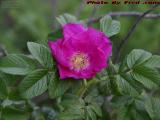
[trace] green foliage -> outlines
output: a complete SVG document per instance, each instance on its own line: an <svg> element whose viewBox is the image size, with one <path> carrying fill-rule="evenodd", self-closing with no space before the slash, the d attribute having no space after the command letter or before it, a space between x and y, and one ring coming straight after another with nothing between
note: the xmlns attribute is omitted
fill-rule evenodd
<svg viewBox="0 0 160 120"><path fill-rule="evenodd" d="M57 17L57 21L63 26L65 24L71 22L69 23L73 23L77 22L77 18L74 16L69 14L65 14L63 15L59 15L61 16Z"/></svg>
<svg viewBox="0 0 160 120"><path fill-rule="evenodd" d="M62 26L68 23L77 23L84 24L84 22L82 21L78 21L76 17L67 13L66 13L62 15L61 15L55 19L57 19L57 20Z"/></svg>
<svg viewBox="0 0 160 120"><path fill-rule="evenodd" d="M49 91L49 94L51 98L56 98L60 97L68 90L71 85L71 82L67 80L65 81L60 80L58 76L55 75L55 77L54 75L52 79L51 77L49 84L49 89L48 87Z"/></svg>
<svg viewBox="0 0 160 120"><path fill-rule="evenodd" d="M28 45L30 51L32 55L30 56L20 55L14 54L10 54L2 59L0 64L1 72L0 83L0 98L2 101L0 105L2 109L3 118L10 119L5 116L5 109L12 107L10 106L25 105L25 102L21 103L21 99L28 100L34 98L43 94L49 94L49 98L57 100L55 107L57 113L56 114L51 110L53 112L39 111L40 108L32 104L28 104L33 109L32 114L28 108L24 114L24 116L31 114L33 119L45 119L70 120L101 120L109 119L111 116L105 116L103 107L104 107L106 99L105 98L106 94L112 100L109 106L112 106L116 111L117 115L116 120L135 120L133 119L141 120L159 120L159 114L155 112L159 109L159 99L150 97L149 98L146 92L144 95L144 91L155 91L159 90L160 83L159 64L159 55L153 55L150 53L139 49L135 49L129 53L121 63L114 65L110 59L108 69L103 71L97 75L94 79L89 80L84 86L82 82L76 82L70 79L67 79L63 81L59 79L59 76L55 67L54 69L54 62L48 48L45 46L40 44L29 42ZM15 88L14 84L8 84L12 76L8 74L21 75L25 75L25 77L20 77L21 81L17 89L17 83ZM15 70L12 72L7 72L3 69L8 68L8 71L12 70L14 68L18 68L25 69L29 67L30 71L26 73L23 71L20 72ZM22 110L22 108L18 108L18 110ZM35 62L36 60L39 64Z"/></svg>
<svg viewBox="0 0 160 120"><path fill-rule="evenodd" d="M68 94L66 95L65 95L62 101L62 103L63 111L58 116L58 120L75 120L73 119L80 120L97 120L97 119L102 117L102 114L101 105L98 104L98 100L97 102L93 100L93 99L97 97L96 95L96 97L93 95L89 95L84 98L84 99L77 97L79 96L75 96Z"/></svg>
<svg viewBox="0 0 160 120"><path fill-rule="evenodd" d="M60 80L57 68L48 47L43 44L40 44L32 42L27 42L28 49L31 55L13 54L9 54L0 60L0 120L25 120L29 119L38 120L159 120L160 118L158 111L160 107L159 102L160 102L159 98L154 96L159 96L160 78L159 70L160 66L160 55L153 55L149 52L139 49L134 49L121 61L117 64L113 64L111 58L108 63L108 68L98 73L96 77L88 80L83 83L83 80L76 81L71 79ZM35 35L33 36L44 40L46 31L42 31L39 33L33 23L38 20L34 13L30 14L27 11L25 15L13 10L12 15L16 16L17 22L20 28L16 28L20 30L24 27L29 31ZM100 25L101 29L107 36L111 37L120 32L120 22L112 19L110 16L105 16L100 21ZM84 23L78 20L75 16L68 14L64 14L56 18L61 25L69 23ZM55 40L62 35L60 30L54 33L52 33L48 36L50 40ZM47 29L42 23L41 27ZM38 22L43 23L43 20Z"/></svg>
<svg viewBox="0 0 160 120"><path fill-rule="evenodd" d="M117 78L116 78L119 90L121 93L122 94L124 94L125 96L125 94L133 96L138 96L141 91L140 92L139 87L135 81L132 81L132 78L127 77L125 78L122 76L117 76Z"/></svg>
<svg viewBox="0 0 160 120"><path fill-rule="evenodd" d="M151 120L148 116L146 112L137 110L133 107L135 106L125 106L127 107L123 107L119 109L119 114L118 112L117 120Z"/></svg>
<svg viewBox="0 0 160 120"><path fill-rule="evenodd" d="M128 55L127 56L127 64L130 69L135 67L141 64L151 57L152 55L152 54L143 50L134 50Z"/></svg>
<svg viewBox="0 0 160 120"><path fill-rule="evenodd" d="M24 98L28 98L28 99L39 95L43 93L47 90L47 70L40 69L35 71L34 71L26 76L22 81L20 85L19 86L19 87L21 94Z"/></svg>
<svg viewBox="0 0 160 120"><path fill-rule="evenodd" d="M103 17L100 21L100 27L101 31L102 31L109 37L110 37L119 33L120 29L120 22L115 20L111 20L113 19L109 16L107 15Z"/></svg>
<svg viewBox="0 0 160 120"><path fill-rule="evenodd" d="M53 69L53 62L51 54L48 48L43 45L37 44L38 43L28 42L28 48L31 53L36 60L42 65L44 65L42 66L50 69Z"/></svg>
<svg viewBox="0 0 160 120"><path fill-rule="evenodd" d="M7 97L8 93L7 87L5 82L5 78L1 79L3 78L0 78L0 99L5 99Z"/></svg>
<svg viewBox="0 0 160 120"><path fill-rule="evenodd" d="M151 119L155 120L159 120L160 118L159 110L160 108L160 99L158 98L148 98L148 100L146 100L145 105L145 107L148 113L151 118Z"/></svg>
<svg viewBox="0 0 160 120"><path fill-rule="evenodd" d="M154 55L148 59L144 64L146 66L150 68L160 68L160 56L156 55Z"/></svg>
<svg viewBox="0 0 160 120"><path fill-rule="evenodd" d="M34 61L29 57L24 55L10 54L9 55L5 57L0 60L0 69L1 71L9 74L18 75L25 75L32 71L34 68Z"/></svg>
<svg viewBox="0 0 160 120"><path fill-rule="evenodd" d="M141 92L144 87L150 89L157 89L159 85L160 79L160 75L158 71L156 69L155 65L152 65L152 62L149 66L149 60L153 59L152 54L143 50L142 50L136 49L138 50L133 50L132 52L128 54L126 58L120 65L118 74L120 74L117 77L117 83L120 89L121 93L133 95L138 95L138 93L142 93ZM156 62L157 66L158 66L158 61L157 64Z"/></svg>
<svg viewBox="0 0 160 120"><path fill-rule="evenodd" d="M25 120L29 118L29 113L24 113L26 112L16 109L18 108L9 107L4 109L3 110L2 120Z"/></svg>
<svg viewBox="0 0 160 120"><path fill-rule="evenodd" d="M144 105L146 100L146 96L144 94L140 94L142 95L137 99L130 97L126 96L122 96L118 97L117 96L112 99L112 103L115 108L118 109L117 116L117 120L136 120L134 119L139 120L151 120L151 119L147 113Z"/></svg>

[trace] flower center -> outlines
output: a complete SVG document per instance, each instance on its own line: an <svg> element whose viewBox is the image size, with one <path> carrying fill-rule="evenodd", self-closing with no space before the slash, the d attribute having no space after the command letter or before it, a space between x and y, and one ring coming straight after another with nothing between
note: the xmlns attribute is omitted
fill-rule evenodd
<svg viewBox="0 0 160 120"><path fill-rule="evenodd" d="M84 69L88 66L89 62L88 57L86 54L79 52L76 53L72 55L70 61L71 59L71 64L72 68L76 70L80 70Z"/></svg>

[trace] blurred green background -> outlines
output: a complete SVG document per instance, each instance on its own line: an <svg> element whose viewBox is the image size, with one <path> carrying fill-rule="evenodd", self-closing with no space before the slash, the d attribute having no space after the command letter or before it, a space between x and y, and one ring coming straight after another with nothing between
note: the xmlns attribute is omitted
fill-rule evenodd
<svg viewBox="0 0 160 120"><path fill-rule="evenodd" d="M57 29L58 23L55 19L55 17L62 14L67 13L75 15L80 19L88 19L92 13L94 5L88 5L84 2L83 4L81 0L23 0L1 0L0 3L0 44L10 53L28 53L26 42L31 41L42 43L47 43L47 37L49 33ZM131 37L129 41L125 46L122 55L124 55L130 51L135 48L139 48L147 50L155 54L160 54L160 18L156 19L143 19L136 29L136 30ZM133 11L144 12L152 6L150 5L126 5L123 4L119 5L101 5L97 6L97 9L94 17L96 17L107 14L107 13L117 11L129 11L127 12ZM116 47L119 43L125 36L134 22L136 18L134 17L113 17L121 22L121 30L119 34L111 38L111 39L115 44ZM160 13L160 8L156 9L158 10L152 11L155 13ZM94 27L99 27L99 24L95 24Z"/></svg>

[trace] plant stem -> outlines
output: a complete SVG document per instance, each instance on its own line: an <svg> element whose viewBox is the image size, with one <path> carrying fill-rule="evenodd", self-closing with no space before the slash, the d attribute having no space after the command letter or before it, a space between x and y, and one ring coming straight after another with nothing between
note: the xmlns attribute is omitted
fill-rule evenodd
<svg viewBox="0 0 160 120"><path fill-rule="evenodd" d="M87 91L88 87L87 80L85 79L83 79L84 86L81 88L83 88L80 93L80 96L83 97L84 93Z"/></svg>
<svg viewBox="0 0 160 120"><path fill-rule="evenodd" d="M83 78L84 86L87 86L87 81L88 80L84 79Z"/></svg>
<svg viewBox="0 0 160 120"><path fill-rule="evenodd" d="M83 97L86 91L88 90L88 88L90 88L90 86L95 85L95 84L98 84L107 80L106 79L108 79L108 76L107 77L106 76L101 78L102 80L93 79L89 81L88 84L86 80L84 80L84 83L85 83L83 87L78 91L78 94L80 97ZM86 81L86 82L85 81ZM87 83L87 84L86 83Z"/></svg>

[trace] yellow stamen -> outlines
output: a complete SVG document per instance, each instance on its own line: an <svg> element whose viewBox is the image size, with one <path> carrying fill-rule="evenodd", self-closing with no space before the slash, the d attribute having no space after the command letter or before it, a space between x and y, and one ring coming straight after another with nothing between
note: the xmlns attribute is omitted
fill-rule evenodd
<svg viewBox="0 0 160 120"><path fill-rule="evenodd" d="M85 69L88 65L89 63L87 55L83 53L79 52L77 52L77 53L72 55L71 60L71 64L72 68L76 70L80 70Z"/></svg>

